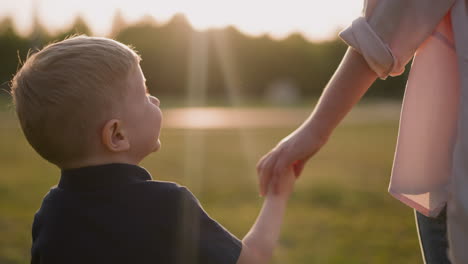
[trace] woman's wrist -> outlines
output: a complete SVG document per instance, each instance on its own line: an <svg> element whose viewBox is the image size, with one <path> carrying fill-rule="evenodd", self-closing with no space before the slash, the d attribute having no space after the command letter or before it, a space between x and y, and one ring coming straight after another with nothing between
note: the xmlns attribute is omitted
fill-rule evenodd
<svg viewBox="0 0 468 264"><path fill-rule="evenodd" d="M303 129L306 134L306 135L311 141L314 145L318 145L321 146L325 144L328 140L333 129L329 127L327 122L325 121L319 120L313 116L303 125Z"/></svg>

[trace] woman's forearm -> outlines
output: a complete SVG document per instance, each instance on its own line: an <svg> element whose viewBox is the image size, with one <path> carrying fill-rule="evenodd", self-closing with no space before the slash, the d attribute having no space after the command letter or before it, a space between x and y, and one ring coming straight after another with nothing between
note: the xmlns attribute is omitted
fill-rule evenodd
<svg viewBox="0 0 468 264"><path fill-rule="evenodd" d="M342 61L323 92L316 107L308 119L304 122L303 126L306 126L306 129L314 133L314 135L325 139L329 137L333 130L351 109L361 98L376 79L377 75L368 65L360 53L349 47Z"/></svg>

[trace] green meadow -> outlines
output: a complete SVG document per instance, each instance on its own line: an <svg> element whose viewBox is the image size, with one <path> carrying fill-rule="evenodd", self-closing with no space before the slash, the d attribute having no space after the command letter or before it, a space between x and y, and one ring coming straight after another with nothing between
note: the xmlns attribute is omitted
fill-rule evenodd
<svg viewBox="0 0 468 264"><path fill-rule="evenodd" d="M327 145L309 162L297 184L289 204L279 245L275 253L273 263L421 263L413 211L390 196L387 191L398 127L398 121L375 120L371 122L347 122L338 127ZM292 131L293 127L276 128L246 129L164 129L161 136L162 149L145 159L142 165L150 171L156 180L175 181L190 188L199 199L207 212L241 239L253 223L263 202L257 193L255 162L280 139ZM42 198L59 179L59 169L40 159L26 142L11 110L3 108L0 113L0 264L30 263L31 224L35 211L39 208Z"/></svg>

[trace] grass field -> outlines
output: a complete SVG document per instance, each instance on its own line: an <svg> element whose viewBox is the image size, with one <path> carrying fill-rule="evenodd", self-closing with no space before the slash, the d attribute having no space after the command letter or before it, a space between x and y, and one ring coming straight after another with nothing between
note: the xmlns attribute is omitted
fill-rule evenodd
<svg viewBox="0 0 468 264"><path fill-rule="evenodd" d="M295 192L291 198L278 248L275 253L274 263L421 263L412 210L401 204L387 193L387 189L396 139L397 121L344 123L337 129L327 145L308 165L297 183ZM142 165L152 173L154 179L176 181L189 187L197 196L209 214L240 238L247 232L257 216L262 200L256 192L256 182L254 166L257 159L293 128L287 128L239 130L235 129L201 130L167 129L162 132L162 151L147 158ZM31 219L49 188L58 182L59 170L39 158L27 144L12 114L4 109L0 114L0 264L29 263Z"/></svg>

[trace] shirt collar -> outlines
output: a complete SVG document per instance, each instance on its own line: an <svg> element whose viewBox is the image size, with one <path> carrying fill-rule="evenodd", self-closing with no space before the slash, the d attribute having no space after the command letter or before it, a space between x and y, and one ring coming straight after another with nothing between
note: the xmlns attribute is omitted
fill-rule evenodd
<svg viewBox="0 0 468 264"><path fill-rule="evenodd" d="M65 169L61 171L61 177L58 186L58 188L75 191L88 191L106 188L113 186L115 186L136 183L152 180L151 175L143 168L136 165L118 163L99 165L72 169Z"/></svg>

